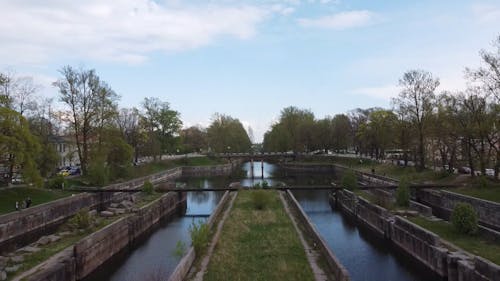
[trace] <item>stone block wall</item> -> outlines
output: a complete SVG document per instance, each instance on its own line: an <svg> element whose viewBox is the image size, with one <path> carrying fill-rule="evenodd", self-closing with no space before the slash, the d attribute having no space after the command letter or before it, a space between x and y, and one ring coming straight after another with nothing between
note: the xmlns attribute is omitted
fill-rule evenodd
<svg viewBox="0 0 500 281"><path fill-rule="evenodd" d="M347 270L345 268L336 257L315 227L296 199L291 191L287 190L285 197L289 205L300 221L305 228L308 233L317 244L323 256L326 260L335 277L335 280L340 281L346 281L351 280Z"/></svg>
<svg viewBox="0 0 500 281"><path fill-rule="evenodd" d="M130 216L120 219L98 231L84 238L72 246L39 265L35 269L36 273L25 278L25 280L32 281L46 280L57 281L78 280L82 279L130 244L138 237L149 229L157 222L164 217L173 215L176 211L178 207L186 202L186 196L179 196L175 193L169 193L162 196L162 197L143 207L136 213ZM166 207L165 204L171 204Z"/></svg>
<svg viewBox="0 0 500 281"><path fill-rule="evenodd" d="M83 208L94 209L101 209L113 201L120 201L129 194L124 193L102 193L100 194L79 194L70 197L64 198L17 212L10 213L0 216L0 254L23 246L50 232L61 223ZM113 184L105 187L107 189L129 189L140 188L146 180L155 183L177 179L183 175L193 176L214 175L223 175L228 174L242 162L233 160L233 163L224 165L192 167L178 167L136 179L131 180L126 182Z"/></svg>
<svg viewBox="0 0 500 281"><path fill-rule="evenodd" d="M476 256L470 254L466 254L460 249L440 239L440 237L401 217L397 216L392 216L382 208L360 198L352 198L357 196L348 190L337 191L336 203L343 212L355 217L360 224L367 226L378 234L383 231L385 237L407 254L420 262L435 273L449 281L492 281L500 280L500 266ZM434 200L434 192L429 197Z"/></svg>
<svg viewBox="0 0 500 281"><path fill-rule="evenodd" d="M416 197L417 201L426 205L432 207L434 215L448 220L450 217L454 206L459 202L465 202L471 204L475 210L477 212L480 224L500 232L500 203L484 200L477 198L459 194L448 191L424 189L420 189L416 191Z"/></svg>

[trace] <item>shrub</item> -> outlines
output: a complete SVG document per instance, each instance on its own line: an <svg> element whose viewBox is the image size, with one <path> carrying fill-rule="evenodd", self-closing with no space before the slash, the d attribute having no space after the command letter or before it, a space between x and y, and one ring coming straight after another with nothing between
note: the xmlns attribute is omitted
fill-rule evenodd
<svg viewBox="0 0 500 281"><path fill-rule="evenodd" d="M358 183L357 178L354 172L355 171L349 170L345 172L341 180L341 186L344 188L352 191L357 189L358 187Z"/></svg>
<svg viewBox="0 0 500 281"><path fill-rule="evenodd" d="M479 188L487 188L488 186L488 181L486 177L487 176L481 175L483 176L479 176L477 180Z"/></svg>
<svg viewBox="0 0 500 281"><path fill-rule="evenodd" d="M196 254L201 254L208 243L209 239L210 230L207 224L200 221L197 223L193 222L189 228L191 239L192 246L193 246Z"/></svg>
<svg viewBox="0 0 500 281"><path fill-rule="evenodd" d="M173 255L178 258L179 258L183 257L186 251L186 246L184 242L180 240L178 241L177 242L175 248L173 252Z"/></svg>
<svg viewBox="0 0 500 281"><path fill-rule="evenodd" d="M254 208L258 210L262 210L266 208L270 203L271 200L269 192L264 190L254 190L256 191L251 191L251 201Z"/></svg>
<svg viewBox="0 0 500 281"><path fill-rule="evenodd" d="M475 211L471 205L467 203L457 203L454 208L451 218L452 223L455 228L459 233L468 234L473 234L477 231L478 225L477 227L478 222L477 215Z"/></svg>
<svg viewBox="0 0 500 281"><path fill-rule="evenodd" d="M109 179L109 168L108 168L103 160L99 158L97 158L89 163L88 172L88 178L91 184L99 186L103 186L108 183Z"/></svg>
<svg viewBox="0 0 500 281"><path fill-rule="evenodd" d="M261 184L262 189L263 188L265 188L269 187L269 186L268 182L264 180Z"/></svg>
<svg viewBox="0 0 500 281"><path fill-rule="evenodd" d="M73 229L87 229L91 224L91 218L88 212L89 212L88 209L84 208L85 209L82 209L69 220L69 226Z"/></svg>
<svg viewBox="0 0 500 281"><path fill-rule="evenodd" d="M65 177L61 175L56 175L56 176L52 178L46 183L46 187L52 189L62 189L66 187L68 187L67 181Z"/></svg>
<svg viewBox="0 0 500 281"><path fill-rule="evenodd" d="M154 186L153 185L150 181L146 180L143 185L142 189L142 193L143 192L149 195L153 194L154 190Z"/></svg>
<svg viewBox="0 0 500 281"><path fill-rule="evenodd" d="M396 191L396 204L401 207L407 207L409 206L410 198L410 193L408 181L406 178L402 178Z"/></svg>

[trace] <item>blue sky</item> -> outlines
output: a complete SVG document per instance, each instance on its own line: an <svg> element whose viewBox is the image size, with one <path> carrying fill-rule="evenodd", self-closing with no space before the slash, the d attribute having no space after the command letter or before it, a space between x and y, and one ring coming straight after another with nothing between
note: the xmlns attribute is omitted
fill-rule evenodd
<svg viewBox="0 0 500 281"><path fill-rule="evenodd" d="M318 118L344 112L359 107L365 108L375 106L390 107L390 98L398 93L397 81L404 71L417 68L430 71L441 79L441 90L455 90L464 88L463 72L466 66L475 67L479 65L478 50L491 48L490 44L500 33L500 1L373 1L283 0L239 1L223 0L201 1L102 0L72 1L0 0L0 70L13 69L20 75L32 75L37 83L43 85L42 95L57 97L57 91L50 84L59 77L57 70L66 64L96 69L98 73L121 97L120 105L125 107L138 106L144 97L159 97L180 112L185 125L208 124L213 113L218 112L232 115L253 128L256 141L260 141L264 133L283 107L293 105L313 110Z"/></svg>

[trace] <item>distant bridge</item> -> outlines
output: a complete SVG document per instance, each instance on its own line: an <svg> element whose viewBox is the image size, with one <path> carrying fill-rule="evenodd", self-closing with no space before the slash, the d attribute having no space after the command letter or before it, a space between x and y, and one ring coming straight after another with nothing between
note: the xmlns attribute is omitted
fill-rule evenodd
<svg viewBox="0 0 500 281"><path fill-rule="evenodd" d="M195 192L218 191L228 191L251 190L259 189L270 190L280 190L284 191L289 190L330 190L334 191L344 189L337 185L316 185L314 186L274 186L262 188L248 187L231 187L209 188L193 188L189 187L185 188L181 188L161 189L156 192ZM107 189L85 188L80 188L76 189L69 189L66 191L77 192L87 192L100 193L119 192L132 193L141 192L141 189ZM431 189L454 188L461 186L459 185L448 185L426 184L414 184L409 186L410 188L419 189L431 188ZM357 187L359 190L382 189L396 189L398 185L365 185Z"/></svg>

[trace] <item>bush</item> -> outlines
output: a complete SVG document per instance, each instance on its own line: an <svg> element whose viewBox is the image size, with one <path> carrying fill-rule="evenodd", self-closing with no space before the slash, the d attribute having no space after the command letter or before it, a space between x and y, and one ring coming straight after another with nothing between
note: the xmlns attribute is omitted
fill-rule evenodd
<svg viewBox="0 0 500 281"><path fill-rule="evenodd" d="M264 180L261 184L262 188L268 188L269 186L268 182Z"/></svg>
<svg viewBox="0 0 500 281"><path fill-rule="evenodd" d="M251 191L251 201L254 208L258 210L262 210L266 208L270 203L271 199L270 194L268 191L262 190L254 190L256 191Z"/></svg>
<svg viewBox="0 0 500 281"><path fill-rule="evenodd" d="M407 207L409 206L410 198L410 193L408 181L406 178L402 178L396 191L396 204L401 207Z"/></svg>
<svg viewBox="0 0 500 281"><path fill-rule="evenodd" d="M479 176L477 180L479 188L487 188L489 184L488 183L488 178L487 180L486 176L482 175L483 176Z"/></svg>
<svg viewBox="0 0 500 281"><path fill-rule="evenodd" d="M344 188L352 191L358 189L358 183L357 178L353 170L347 170L344 174L341 180L341 186Z"/></svg>
<svg viewBox="0 0 500 281"><path fill-rule="evenodd" d="M104 161L101 159L95 159L94 161L90 162L88 169L88 176L87 176L91 184L99 186L103 186L108 183L109 179L109 169L106 165Z"/></svg>
<svg viewBox="0 0 500 281"><path fill-rule="evenodd" d="M455 228L459 233L468 234L474 234L477 230L478 226L478 222L477 215L474 209L470 204L466 203L457 203L454 208L451 218L452 223Z"/></svg>
<svg viewBox="0 0 500 281"><path fill-rule="evenodd" d="M196 255L201 254L208 243L209 239L210 230L207 224L200 221L201 222L195 223L193 220L193 222L189 228L191 239L192 247L193 245Z"/></svg>
<svg viewBox="0 0 500 281"><path fill-rule="evenodd" d="M69 226L73 229L87 229L91 224L91 218L88 212L89 212L88 209L84 208L85 209L82 209L75 215L69 220Z"/></svg>
<svg viewBox="0 0 500 281"><path fill-rule="evenodd" d="M56 176L52 178L46 183L46 187L52 189L61 189L66 188L69 186L65 177L61 175L56 175Z"/></svg>
<svg viewBox="0 0 500 281"><path fill-rule="evenodd" d="M143 185L142 189L142 193L143 192L149 195L153 194L154 190L154 186L153 185L150 181L146 180Z"/></svg>

